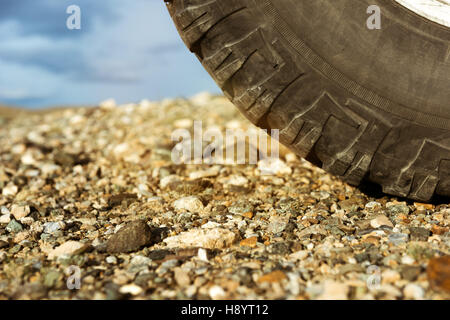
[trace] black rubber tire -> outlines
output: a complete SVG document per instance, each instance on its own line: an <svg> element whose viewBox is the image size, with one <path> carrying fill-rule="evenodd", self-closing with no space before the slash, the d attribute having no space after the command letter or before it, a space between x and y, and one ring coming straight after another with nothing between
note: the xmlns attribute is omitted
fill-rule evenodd
<svg viewBox="0 0 450 320"><path fill-rule="evenodd" d="M185 43L196 55L227 96L250 121L264 129L280 129L280 141L299 155L353 185L369 182L379 184L385 193L426 202L436 195L450 197L450 29L418 16L391 0L166 0L170 13ZM367 8L374 3L382 9L382 26L380 30L368 30L366 23L368 17Z"/></svg>

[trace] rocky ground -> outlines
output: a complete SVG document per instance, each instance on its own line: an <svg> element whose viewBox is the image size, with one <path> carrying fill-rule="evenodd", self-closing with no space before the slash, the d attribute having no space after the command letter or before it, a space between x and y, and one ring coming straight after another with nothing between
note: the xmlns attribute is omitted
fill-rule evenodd
<svg viewBox="0 0 450 320"><path fill-rule="evenodd" d="M263 160L256 165L177 165L171 161L171 152L175 144L170 135L177 128L192 130L193 120L203 120L203 127L248 129L252 127L225 98L202 94L188 100L181 99L117 106L111 101L103 102L99 108L82 108L20 114L15 117L0 117L0 298L5 299L448 299L450 295L450 203L421 204L386 196L375 190L361 190L351 187L282 149L280 161L268 163ZM273 170L273 175L261 175L263 169Z"/></svg>

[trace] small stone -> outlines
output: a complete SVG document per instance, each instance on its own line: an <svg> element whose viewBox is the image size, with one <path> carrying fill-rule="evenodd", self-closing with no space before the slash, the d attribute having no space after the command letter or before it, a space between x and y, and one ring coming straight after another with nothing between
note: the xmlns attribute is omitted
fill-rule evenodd
<svg viewBox="0 0 450 320"><path fill-rule="evenodd" d="M443 235L450 230L449 229L448 227L442 227L437 225L433 225L431 229L431 232L434 234L439 235Z"/></svg>
<svg viewBox="0 0 450 320"><path fill-rule="evenodd" d="M450 256L447 255L439 258L434 258L429 261L427 269L427 274L430 285L434 290L442 290L450 294Z"/></svg>
<svg viewBox="0 0 450 320"><path fill-rule="evenodd" d="M0 217L0 224L6 224L10 223L11 219L11 214L7 213L9 214L4 214L1 216Z"/></svg>
<svg viewBox="0 0 450 320"><path fill-rule="evenodd" d="M116 108L117 106L116 101L114 99L110 98L110 99L105 100L99 103L99 107L106 110L110 110Z"/></svg>
<svg viewBox="0 0 450 320"><path fill-rule="evenodd" d="M23 231L23 226L17 221L13 219L8 223L8 224L6 228L7 231L11 233L17 233Z"/></svg>
<svg viewBox="0 0 450 320"><path fill-rule="evenodd" d="M225 298L226 297L226 293L225 292L221 287L216 285L211 287L208 292L209 292L209 296L214 300L221 300Z"/></svg>
<svg viewBox="0 0 450 320"><path fill-rule="evenodd" d="M119 292L123 294L129 294L135 296L136 296L142 293L143 291L143 289L139 286L135 284L130 284L122 286L119 290Z"/></svg>
<svg viewBox="0 0 450 320"><path fill-rule="evenodd" d="M379 228L382 226L387 226L393 228L394 226L391 221L387 217L383 215L380 215L370 221L370 225L374 228Z"/></svg>
<svg viewBox="0 0 450 320"><path fill-rule="evenodd" d="M434 205L430 204L429 204L414 202L414 206L418 209L432 210L434 209Z"/></svg>
<svg viewBox="0 0 450 320"><path fill-rule="evenodd" d="M175 236L169 237L163 240L166 243L168 248L177 248L200 247L208 249L220 249L228 247L236 240L236 234L228 230L220 228L216 228L214 229L194 229L180 234Z"/></svg>
<svg viewBox="0 0 450 320"><path fill-rule="evenodd" d="M414 264L415 260L414 258L408 255L406 255L401 258L401 262L406 265L410 265Z"/></svg>
<svg viewBox="0 0 450 320"><path fill-rule="evenodd" d="M214 177L220 174L220 167L218 166L214 166L206 170L200 171L196 171L189 174L189 178L193 180L201 179L205 178Z"/></svg>
<svg viewBox="0 0 450 320"><path fill-rule="evenodd" d="M197 257L202 261L206 262L210 261L208 259L208 255L206 250L202 248L199 248Z"/></svg>
<svg viewBox="0 0 450 320"><path fill-rule="evenodd" d="M240 246L254 248L256 247L258 240L259 239L255 236L256 237L251 237L243 240L240 242Z"/></svg>
<svg viewBox="0 0 450 320"><path fill-rule="evenodd" d="M43 228L44 226L44 230L43 232L48 234L52 234L60 230L64 230L65 226L65 223L61 221L57 221L59 222L50 222L44 223Z"/></svg>
<svg viewBox="0 0 450 320"><path fill-rule="evenodd" d="M118 232L112 235L108 240L106 244L106 249L108 253L122 253L133 252L138 250L142 247L150 244L152 240L152 234L151 230L145 221L139 220L128 223L125 227L124 225Z"/></svg>
<svg viewBox="0 0 450 320"><path fill-rule="evenodd" d="M276 158L267 158L269 159L265 159L258 162L258 168L262 175L288 175L292 174L292 169L284 162L280 159Z"/></svg>
<svg viewBox="0 0 450 320"><path fill-rule="evenodd" d="M285 279L287 279L285 273L280 270L276 270L272 272L264 275L262 276L258 279L258 283L265 283L263 282L272 283L276 283L280 282Z"/></svg>
<svg viewBox="0 0 450 320"><path fill-rule="evenodd" d="M45 276L44 281L44 285L49 288L54 287L61 276L61 275L62 274L55 270L50 270Z"/></svg>
<svg viewBox="0 0 450 320"><path fill-rule="evenodd" d="M199 213L204 210L204 206L201 200L197 197L193 196L188 196L190 197L186 197L176 200L173 204L174 208L178 211L182 211L184 210L188 211L192 213Z"/></svg>
<svg viewBox="0 0 450 320"><path fill-rule="evenodd" d="M309 256L309 252L306 250L301 250L296 252L295 252L290 255L289 256L290 259L294 261L300 261L305 259Z"/></svg>
<svg viewBox="0 0 450 320"><path fill-rule="evenodd" d="M430 235L430 231L424 228L420 227L410 227L409 230L410 230L410 234L411 240L420 241L427 241Z"/></svg>
<svg viewBox="0 0 450 320"><path fill-rule="evenodd" d="M403 244L407 243L409 238L408 234L400 233L393 233L388 236L388 241L393 244L397 246Z"/></svg>
<svg viewBox="0 0 450 320"><path fill-rule="evenodd" d="M2 195L6 197L11 196L12 196L16 195L18 191L18 187L16 185L10 184L5 187L4 187L2 191Z"/></svg>
<svg viewBox="0 0 450 320"><path fill-rule="evenodd" d="M51 260L63 256L71 256L83 253L89 246L88 244L79 242L77 241L70 240L50 251L48 255L48 259Z"/></svg>
<svg viewBox="0 0 450 320"><path fill-rule="evenodd" d="M250 211L243 214L243 215L245 218L252 219L254 215L254 213Z"/></svg>
<svg viewBox="0 0 450 320"><path fill-rule="evenodd" d="M383 282L383 283L392 284L393 284L401 279L400 273L394 270L392 270L388 269L381 274L381 278Z"/></svg>
<svg viewBox="0 0 450 320"><path fill-rule="evenodd" d="M115 264L113 265L117 264L117 258L114 256L107 256L109 257L105 257L107 258L105 259L108 264Z"/></svg>
<svg viewBox="0 0 450 320"><path fill-rule="evenodd" d="M403 266L401 270L401 274L402 278L411 282L416 280L420 274L422 270L420 266L411 266L405 265L407 266Z"/></svg>
<svg viewBox="0 0 450 320"><path fill-rule="evenodd" d="M185 287L189 285L190 285L191 281L189 274L185 269L178 267L177 267L173 269L174 274L174 278L177 283L180 287Z"/></svg>
<svg viewBox="0 0 450 320"><path fill-rule="evenodd" d="M346 300L348 296L349 291L349 287L345 284L337 282L331 281L325 281L323 288L323 292L316 298L319 300Z"/></svg>
<svg viewBox="0 0 450 320"><path fill-rule="evenodd" d="M252 212L254 209L253 205L247 201L239 200L237 201L235 201L228 209L229 212L233 214L239 214L241 215L248 212Z"/></svg>
<svg viewBox="0 0 450 320"><path fill-rule="evenodd" d="M124 204L128 205L137 200L137 198L138 198L136 194L128 193L119 193L121 194L114 195L108 198L108 206L113 207L115 207Z"/></svg>
<svg viewBox="0 0 450 320"><path fill-rule="evenodd" d="M408 299L420 300L424 298L424 289L418 285L414 284L407 284L404 289L403 292L405 298Z"/></svg>
<svg viewBox="0 0 450 320"><path fill-rule="evenodd" d="M249 183L248 179L240 175L232 175L228 177L220 180L219 182L221 183L225 186L236 186L241 187L245 186Z"/></svg>
<svg viewBox="0 0 450 320"><path fill-rule="evenodd" d="M169 185L181 182L182 181L180 177L176 175L170 175L165 177L160 180L160 188L163 189L167 188Z"/></svg>
<svg viewBox="0 0 450 320"><path fill-rule="evenodd" d="M27 205L17 205L15 204L11 206L11 212L15 219L18 220L27 216L30 212L30 207Z"/></svg>

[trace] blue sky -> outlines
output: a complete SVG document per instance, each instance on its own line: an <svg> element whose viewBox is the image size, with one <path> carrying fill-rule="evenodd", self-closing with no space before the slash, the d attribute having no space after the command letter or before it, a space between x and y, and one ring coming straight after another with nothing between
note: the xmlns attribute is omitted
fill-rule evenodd
<svg viewBox="0 0 450 320"><path fill-rule="evenodd" d="M115 98L119 103L136 102L143 99L158 100L166 97L189 96L201 91L221 92L195 57L187 50L179 37L162 0L26 0L0 0L0 104L14 105L34 108L61 105L89 105L97 103L108 98ZM81 30L69 30L66 26L66 20L69 16L66 12L67 7L74 4L81 8Z"/></svg>

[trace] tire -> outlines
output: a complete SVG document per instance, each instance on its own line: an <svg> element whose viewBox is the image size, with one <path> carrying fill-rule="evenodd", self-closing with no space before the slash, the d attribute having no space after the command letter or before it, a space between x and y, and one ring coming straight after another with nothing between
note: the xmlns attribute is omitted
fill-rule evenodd
<svg viewBox="0 0 450 320"><path fill-rule="evenodd" d="M421 17L390 0L173 0L166 1L170 13L184 42L198 58L226 95L251 122L264 129L280 129L280 141L300 156L355 186L374 183L380 185L385 193L424 202L430 201L434 196L450 197L450 29ZM366 23L368 18L367 7L376 4L382 9L382 25L380 30L368 30Z"/></svg>

